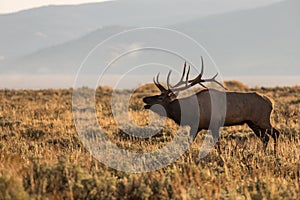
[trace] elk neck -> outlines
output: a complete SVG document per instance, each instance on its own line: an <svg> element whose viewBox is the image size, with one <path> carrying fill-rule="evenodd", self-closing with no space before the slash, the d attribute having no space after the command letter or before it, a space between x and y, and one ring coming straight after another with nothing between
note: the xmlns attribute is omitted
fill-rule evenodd
<svg viewBox="0 0 300 200"><path fill-rule="evenodd" d="M181 117L181 113L179 101L177 99L173 101L166 105L166 109L165 107L167 113L167 117L171 118L176 124L180 125Z"/></svg>

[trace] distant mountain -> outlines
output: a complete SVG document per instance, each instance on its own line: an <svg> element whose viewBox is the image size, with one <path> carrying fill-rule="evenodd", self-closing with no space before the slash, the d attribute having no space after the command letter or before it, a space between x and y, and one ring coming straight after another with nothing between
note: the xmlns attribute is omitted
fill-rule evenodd
<svg viewBox="0 0 300 200"><path fill-rule="evenodd" d="M65 74L63 73L74 74L77 70L81 63L90 51L99 43L110 36L123 31L129 29L129 27L114 26L108 26L98 30L91 33L79 39L73 40L60 45L43 49L32 54L24 57L22 57L7 65L8 67L3 68L2 71L4 73L8 73L13 74L17 72L19 74Z"/></svg>
<svg viewBox="0 0 300 200"><path fill-rule="evenodd" d="M179 0L150 0L121 0L113 1L69 6L50 6L32 9L10 14L6 14L0 15L0 63L14 59L20 56L24 56L39 50L67 42L83 36L89 33L105 26L164 26L185 21L196 18L232 10L230 6L225 3L219 2L220 6L215 6L210 2L215 2L215 0L206 0L202 1L194 0L189 0L185 1Z"/></svg>
<svg viewBox="0 0 300 200"><path fill-rule="evenodd" d="M300 0L288 0L279 3L264 7L248 10L235 12L202 19L198 19L179 24L172 27L189 35L205 46L217 63L223 72L227 75L291 75L300 74Z"/></svg>
<svg viewBox="0 0 300 200"><path fill-rule="evenodd" d="M77 39L100 28L107 26L165 26L193 19L244 8L255 7L255 2L249 5L237 0L220 1L218 0L159 0L117 0L113 1L77 5L55 6L49 6L31 9L11 14L4 14L0 15L0 65L10 61L16 58L30 54L42 49L54 46ZM265 2L271 2L271 0L265 0Z"/></svg>
<svg viewBox="0 0 300 200"><path fill-rule="evenodd" d="M205 47L218 64L222 73L228 76L245 75L291 75L300 74L300 58L299 54L300 50L300 1L296 0L288 0L276 4L254 9L234 12L203 18L202 17L173 25L168 27L183 32L194 38ZM108 26L97 30L79 39L67 42L67 43L44 49L11 63L3 72L33 73L44 74L56 74L67 73L72 74L76 72L80 64L90 50L97 44L112 35L130 28L127 26ZM90 61L94 68L88 73L95 73L99 67L100 58L95 58ZM145 35L145 38L149 38L160 43L164 38L157 35ZM150 60L150 55L144 55L139 57L141 63ZM113 48L121 45L116 42L111 44L107 48ZM171 38L169 46L181 41ZM128 38L128 43L122 45L128 46L133 45L129 42L135 38ZM188 54L197 54L194 49L190 49L191 52L185 52ZM125 63L129 66L137 65L137 63ZM114 73L120 73L119 69L111 72ZM181 67L181 62L179 66L177 61L178 71ZM170 58L164 57L165 61ZM173 61L166 61L173 64Z"/></svg>

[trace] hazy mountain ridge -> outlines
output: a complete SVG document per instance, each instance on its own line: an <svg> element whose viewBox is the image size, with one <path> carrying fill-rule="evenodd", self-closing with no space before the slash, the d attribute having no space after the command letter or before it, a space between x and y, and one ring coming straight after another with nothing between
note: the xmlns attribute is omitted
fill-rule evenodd
<svg viewBox="0 0 300 200"><path fill-rule="evenodd" d="M299 55L300 49L300 1L296 0L291 0L282 2L273 5L255 9L235 12L211 17L208 19L199 19L177 25L173 27L189 35L205 46L219 65L222 71L229 75L282 75L291 75L300 74L300 59ZM243 67L243 71L240 71L241 67Z"/></svg>
<svg viewBox="0 0 300 200"><path fill-rule="evenodd" d="M169 27L183 32L191 36L206 47L219 66L222 73L229 76L242 75L291 75L300 74L300 58L297 53L300 52L300 28L296 25L300 23L300 1L293 0L283 2L260 8L244 11L240 11L209 17L196 19L177 24ZM10 65L9 69L13 72L17 71L21 73L75 73L79 65L91 48L101 41L112 35L128 29L130 27L120 26L109 26L97 30L79 39L60 45L42 50L34 54L25 57L17 62Z"/></svg>
<svg viewBox="0 0 300 200"><path fill-rule="evenodd" d="M9 64L10 67L3 71L3 72L12 74L16 72L23 74L23 73L28 74L36 73L39 74L60 74L64 73L75 74L81 63L90 51L99 43L110 36L125 30L130 29L129 27L113 26L109 26L92 32L83 37L65 43L60 45L43 49L32 54L21 58L12 63Z"/></svg>
<svg viewBox="0 0 300 200"><path fill-rule="evenodd" d="M32 9L27 10L11 14L4 14L0 15L0 24L1 28L0 37L0 60L7 60L30 54L38 50L67 42L83 36L104 26L110 26L114 25L123 26L163 26L168 24L181 22L205 15L210 14L210 9L202 8L201 2L194 0L183 1L179 0L169 0L165 1L153 0L151 2L147 0L126 0L124 1L111 1L96 3L91 3L78 5L56 6L49 6ZM201 8L202 12L199 12L199 8Z"/></svg>
<svg viewBox="0 0 300 200"><path fill-rule="evenodd" d="M188 0L184 1L180 0L150 0L118 0L116 1L110 1L95 3L90 3L77 5L55 6L48 6L26 10L10 14L0 14L0 24L1 28L0 37L0 64L22 56L30 54L42 49L61 44L76 39L105 26L164 26L214 14L227 12L237 9L253 7L255 2L250 5L244 4L236 0L225 1L211 0ZM236 2L231 5L230 2Z"/></svg>

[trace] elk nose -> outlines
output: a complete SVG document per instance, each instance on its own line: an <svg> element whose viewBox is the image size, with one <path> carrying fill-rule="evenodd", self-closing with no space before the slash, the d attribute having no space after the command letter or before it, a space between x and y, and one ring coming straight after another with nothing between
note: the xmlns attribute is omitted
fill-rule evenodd
<svg viewBox="0 0 300 200"><path fill-rule="evenodd" d="M148 103L148 97L144 97L143 100L144 103Z"/></svg>

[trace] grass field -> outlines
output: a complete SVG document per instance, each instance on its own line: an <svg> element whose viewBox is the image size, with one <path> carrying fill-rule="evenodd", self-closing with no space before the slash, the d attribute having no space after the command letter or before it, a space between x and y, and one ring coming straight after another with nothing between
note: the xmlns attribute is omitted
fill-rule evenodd
<svg viewBox="0 0 300 200"><path fill-rule="evenodd" d="M269 96L275 100L276 104L272 119L273 124L282 134L279 139L278 156L273 155L273 145L269 144L267 152L263 152L263 145L247 126L223 128L221 134L221 155L215 150L211 151L205 158L199 160L199 149L205 132L201 132L185 154L174 163L159 170L147 173L133 174L117 171L108 167L94 159L84 147L78 137L72 117L72 89L31 91L27 90L0 90L0 199L300 199L300 87L268 88L246 88L239 85L232 87L233 90L256 91ZM98 88L96 95L98 118L107 131L107 136L119 146L132 151L152 151L165 145L173 139L178 127L173 121L168 120L161 132L149 139L138 139L127 135L118 128L111 113L110 103L111 91L108 87ZM137 89L131 99L130 108L131 118L139 125L145 125L149 123L149 113L143 109L142 97L157 92L153 86L149 85L142 88ZM119 91L126 93L131 91Z"/></svg>

